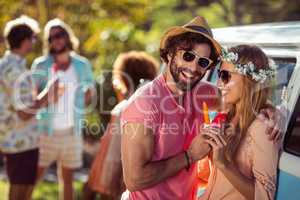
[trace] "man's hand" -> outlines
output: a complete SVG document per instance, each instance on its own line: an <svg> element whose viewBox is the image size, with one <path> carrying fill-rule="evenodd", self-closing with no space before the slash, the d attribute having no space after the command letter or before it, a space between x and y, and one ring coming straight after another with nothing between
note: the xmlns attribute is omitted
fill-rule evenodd
<svg viewBox="0 0 300 200"><path fill-rule="evenodd" d="M58 79L56 79L49 83L49 84L39 95L35 95L37 94L37 89L33 91L32 90L32 94L35 100L34 100L33 104L25 108L23 108L19 110L17 110L17 114L19 118L25 121L29 120L34 116L35 116L39 109L43 107L47 107L48 105L53 104L57 102L60 96L62 96L64 92L64 88L59 87L59 83Z"/></svg>
<svg viewBox="0 0 300 200"><path fill-rule="evenodd" d="M58 100L64 93L64 88L62 84L60 84L58 79L52 83L48 84L51 86L47 86L37 97L38 101L40 101L43 106L47 106L51 104L55 104Z"/></svg>
<svg viewBox="0 0 300 200"><path fill-rule="evenodd" d="M91 89L87 89L85 93L84 99L85 101L85 105L87 106L91 104L92 103L92 99L94 96L94 95Z"/></svg>
<svg viewBox="0 0 300 200"><path fill-rule="evenodd" d="M272 106L267 106L267 107L261 110L259 115L258 117L268 125L268 129L267 132L269 140L277 141L281 139L283 135L284 128L284 124L286 120L286 116L283 115L280 110Z"/></svg>
<svg viewBox="0 0 300 200"><path fill-rule="evenodd" d="M203 158L208 154L211 149L211 147L205 141L205 139L202 133L205 129L206 128L201 128L200 132L193 140L188 150L187 151L189 156L192 160L192 162L195 162Z"/></svg>

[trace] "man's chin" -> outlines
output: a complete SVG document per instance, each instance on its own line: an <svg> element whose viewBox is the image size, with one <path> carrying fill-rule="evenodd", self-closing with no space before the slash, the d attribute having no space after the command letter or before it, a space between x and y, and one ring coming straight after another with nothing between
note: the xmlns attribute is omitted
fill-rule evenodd
<svg viewBox="0 0 300 200"><path fill-rule="evenodd" d="M50 51L52 55L53 54L60 54L64 53L67 49L68 48L62 48L60 49L53 49Z"/></svg>
<svg viewBox="0 0 300 200"><path fill-rule="evenodd" d="M191 84L193 83L188 83L179 81L179 82L176 83L177 88L183 92L186 92L192 90L193 88L196 84L195 83Z"/></svg>
<svg viewBox="0 0 300 200"><path fill-rule="evenodd" d="M176 83L178 87L178 89L180 89L184 91L188 91L193 89L197 84L198 83L202 80L201 79L197 79L197 80L190 81L188 82L180 80Z"/></svg>

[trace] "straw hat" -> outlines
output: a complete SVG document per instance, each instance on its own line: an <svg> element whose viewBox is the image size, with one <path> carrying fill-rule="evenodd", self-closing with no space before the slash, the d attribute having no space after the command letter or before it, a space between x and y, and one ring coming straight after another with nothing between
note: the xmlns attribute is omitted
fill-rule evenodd
<svg viewBox="0 0 300 200"><path fill-rule="evenodd" d="M215 40L213 39L213 35L211 30L207 22L203 17L199 16L196 17L186 24L182 26L176 26L172 27L164 33L164 34L161 39L160 46L161 49L164 49L166 45L169 38L170 37L189 32L197 33L202 35L211 41L215 49L217 54L220 55L221 53L221 47L219 43Z"/></svg>

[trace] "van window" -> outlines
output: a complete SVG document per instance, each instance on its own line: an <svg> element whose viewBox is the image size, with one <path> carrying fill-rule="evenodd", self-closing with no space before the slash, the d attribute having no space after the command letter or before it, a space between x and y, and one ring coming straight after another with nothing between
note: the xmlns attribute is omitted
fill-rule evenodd
<svg viewBox="0 0 300 200"><path fill-rule="evenodd" d="M291 153L300 157L300 96L297 101L296 105L290 120L287 131L284 141L284 150L287 152Z"/></svg>
<svg viewBox="0 0 300 200"><path fill-rule="evenodd" d="M279 105L281 102L281 96L283 88L288 85L290 79L295 67L296 63L296 58L284 58L275 57L271 58L273 59L278 67L277 70L275 86L274 85L273 91L272 98L271 98L273 105Z"/></svg>

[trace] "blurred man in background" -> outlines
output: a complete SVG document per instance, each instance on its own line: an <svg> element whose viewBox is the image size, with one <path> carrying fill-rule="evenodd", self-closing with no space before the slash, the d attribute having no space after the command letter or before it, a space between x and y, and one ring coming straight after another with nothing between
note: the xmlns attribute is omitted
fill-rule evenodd
<svg viewBox="0 0 300 200"><path fill-rule="evenodd" d="M60 19L52 19L46 25L44 31L44 51L45 55L35 60L32 67L34 74L34 82L39 91L43 89L50 80L58 80L59 84L59 99L57 103L48 107L40 113L39 122L40 129L43 133L40 138L40 151L38 177L40 178L45 172L45 171L52 163L57 162L58 169L59 185L63 187L60 191L60 198L66 200L70 200L74 199L73 188L73 175L74 169L81 167L82 163L82 152L83 148L81 135L83 116L85 107L91 100L91 91L90 87L93 87L93 78L91 65L87 59L78 55L74 51L78 46L78 40L69 26Z"/></svg>
<svg viewBox="0 0 300 200"><path fill-rule="evenodd" d="M10 185L9 196L9 200L30 200L37 175L38 153L38 147L37 139L38 137L37 124L35 116L39 108L49 105L58 99L55 95L58 88L58 82L53 83L50 88L45 89L38 99L34 92L34 88L31 81L31 77L29 72L26 68L26 62L25 58L32 50L36 39L36 35L39 31L38 23L33 19L26 16L21 17L10 21L6 24L4 31L4 35L8 50L5 53L0 62L0 148L6 161L6 169Z"/></svg>

